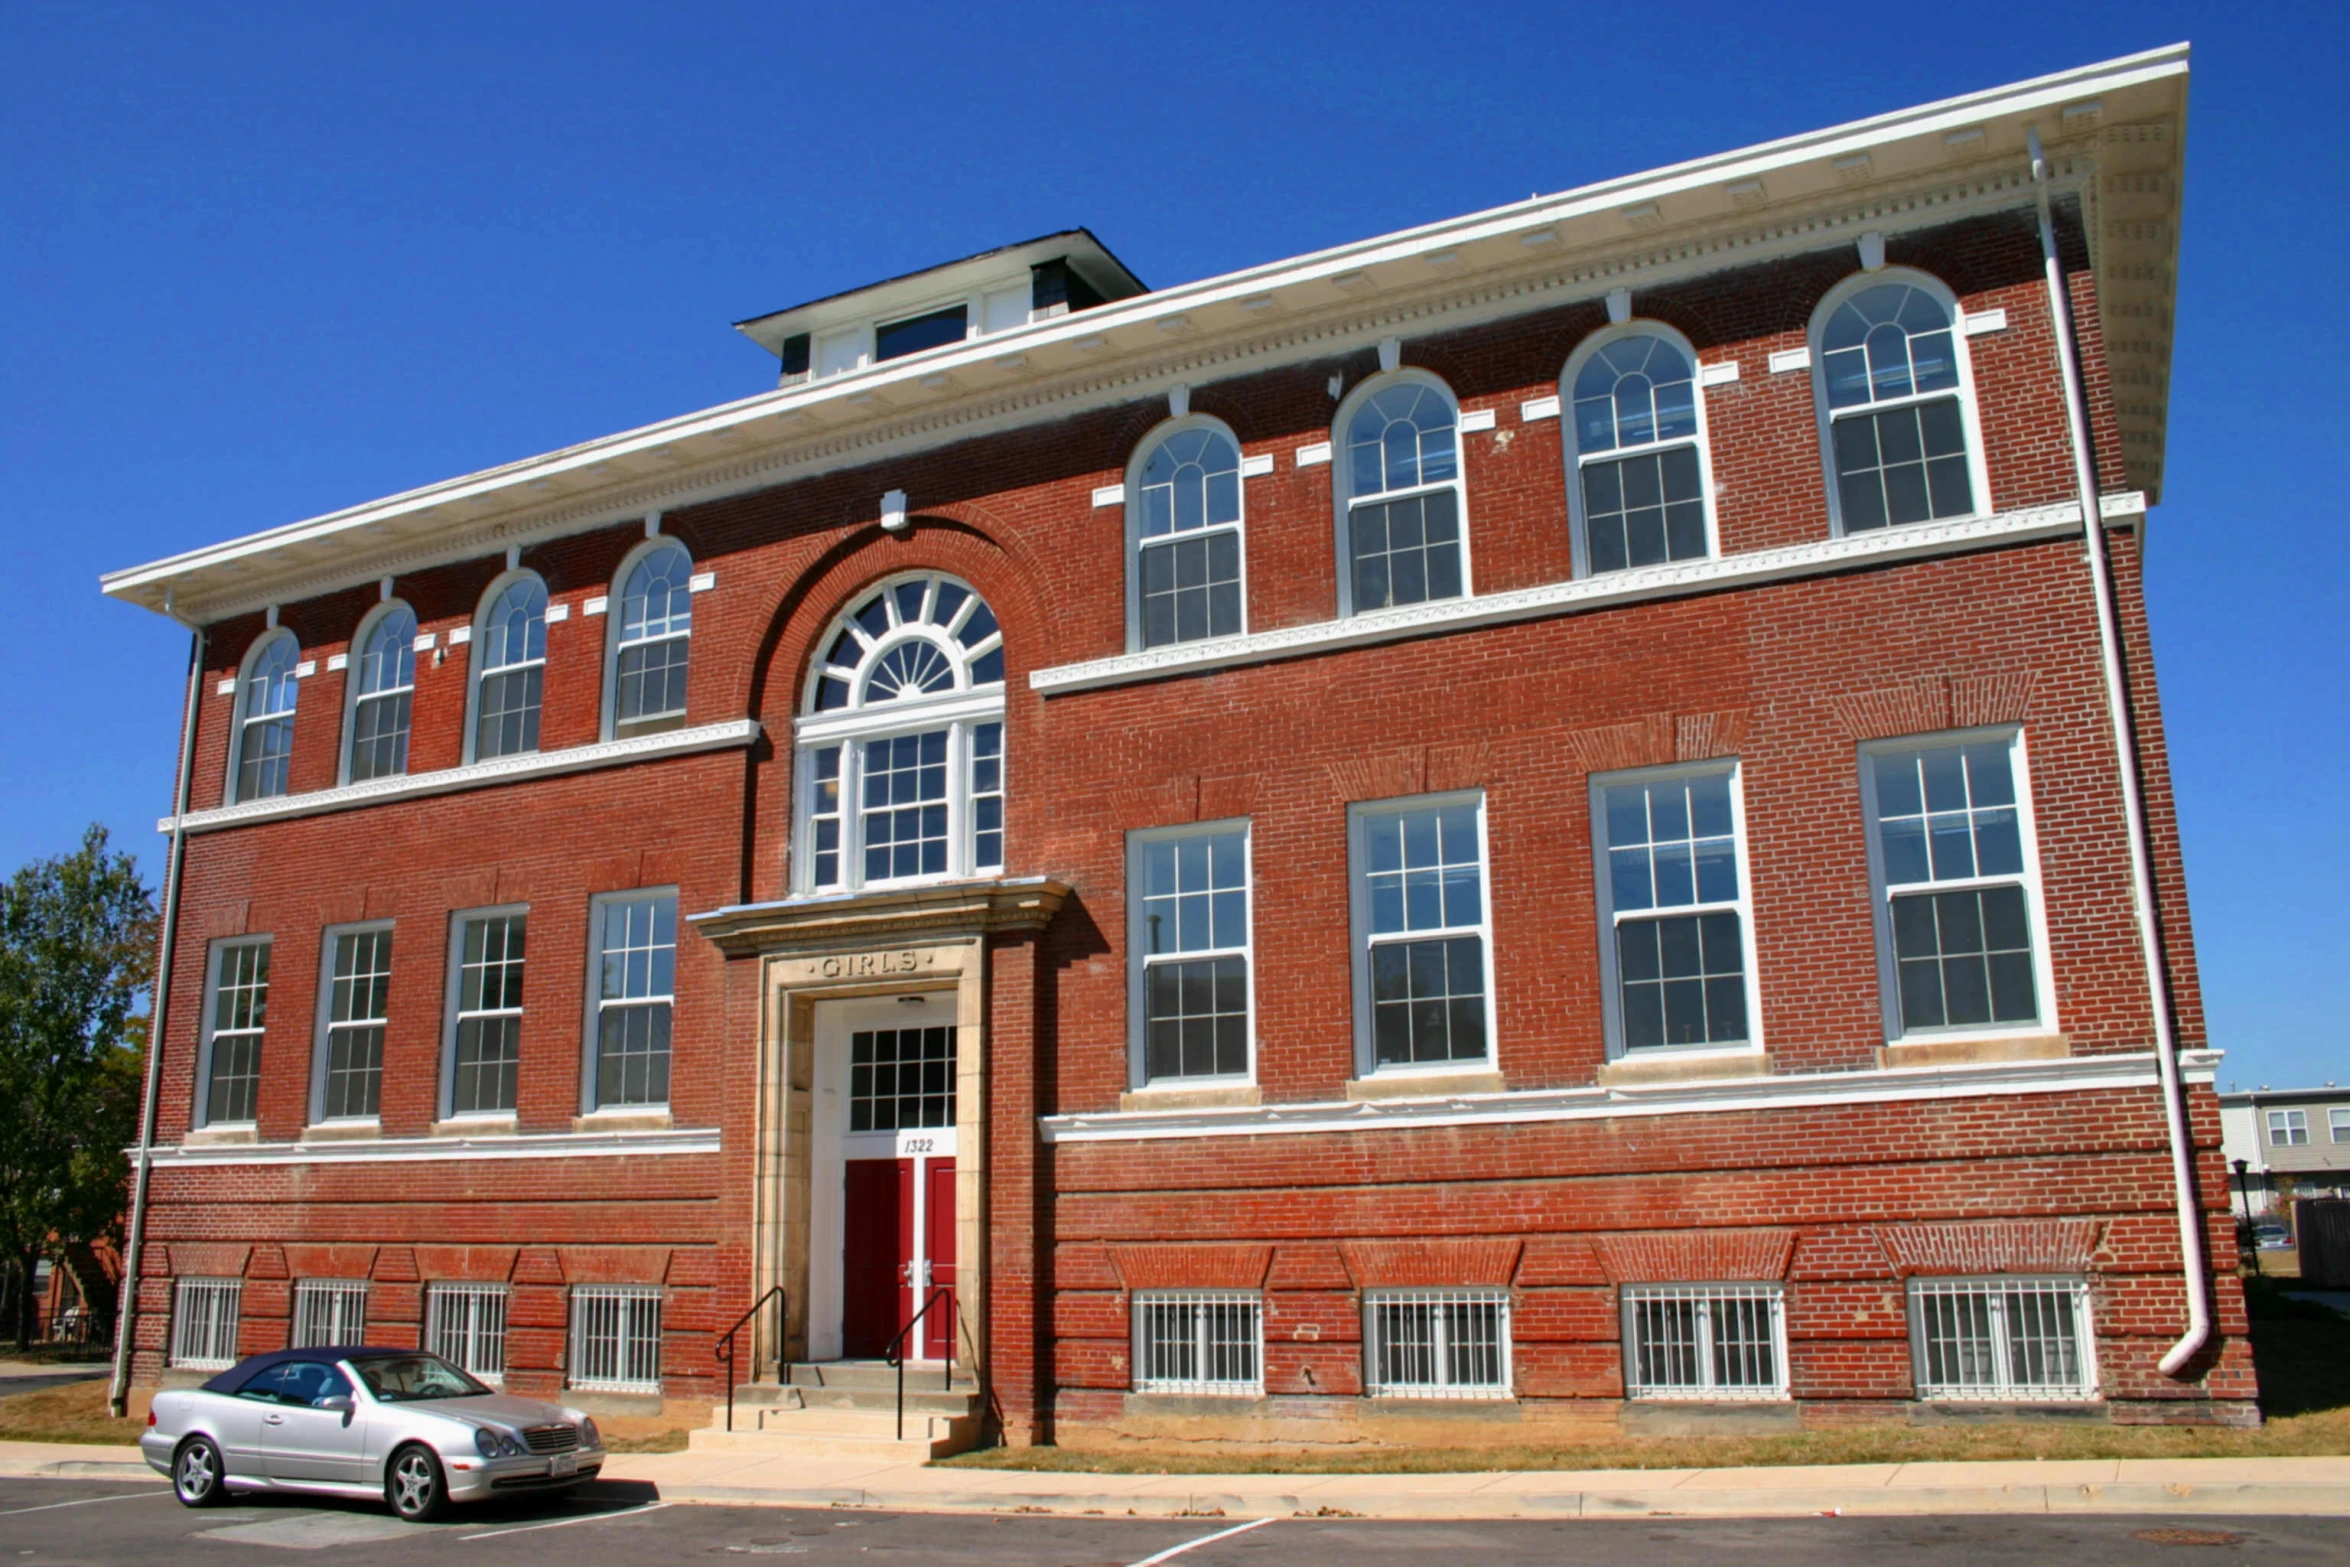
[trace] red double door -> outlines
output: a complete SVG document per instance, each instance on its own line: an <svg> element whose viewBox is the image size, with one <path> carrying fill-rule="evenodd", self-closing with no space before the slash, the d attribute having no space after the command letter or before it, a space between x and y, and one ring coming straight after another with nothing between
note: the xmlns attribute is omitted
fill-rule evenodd
<svg viewBox="0 0 2350 1567"><path fill-rule="evenodd" d="M843 1352L850 1359L882 1356L936 1289L951 1291L927 1315L907 1349L908 1359L945 1359L953 1346L955 1258L955 1161L952 1157L850 1159L845 1162Z"/></svg>

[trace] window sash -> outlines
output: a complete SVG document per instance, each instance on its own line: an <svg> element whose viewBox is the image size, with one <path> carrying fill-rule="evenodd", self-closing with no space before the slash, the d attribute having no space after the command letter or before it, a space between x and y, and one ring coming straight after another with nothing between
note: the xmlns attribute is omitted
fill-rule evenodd
<svg viewBox="0 0 2350 1567"><path fill-rule="evenodd" d="M2304 1146L2310 1142L2305 1112L2294 1110L2272 1110L2267 1113L2271 1146Z"/></svg>
<svg viewBox="0 0 2350 1567"><path fill-rule="evenodd" d="M568 1385L578 1388L630 1392L661 1392L660 1368L662 1297L660 1285L597 1285L572 1288Z"/></svg>
<svg viewBox="0 0 2350 1567"><path fill-rule="evenodd" d="M207 999L206 1019L211 1028L207 1049L203 1120L206 1125L252 1123L256 1117L260 1057L264 1035L271 943L262 941L227 944L216 950L212 990ZM224 1016L237 1021L223 1024Z"/></svg>
<svg viewBox="0 0 2350 1567"><path fill-rule="evenodd" d="M1263 1392L1262 1295L1253 1292L1145 1291L1132 1296L1134 1390L1143 1393L1255 1396Z"/></svg>
<svg viewBox="0 0 2350 1567"><path fill-rule="evenodd" d="M524 1013L522 989L527 953L527 912L461 916L456 930L449 1018L449 1114L460 1115L512 1112L517 1102L521 1026Z"/></svg>
<svg viewBox="0 0 2350 1567"><path fill-rule="evenodd" d="M1248 830L1243 826L1220 824L1209 828L1132 835L1128 847L1133 1036L1133 1079L1139 1083L1245 1081L1253 1074L1254 1058L1253 950L1254 878ZM1182 886L1166 899L1147 899L1144 858L1154 846L1208 840L1209 881L1201 887ZM1149 939L1149 903L1189 897L1207 900L1206 940L1196 947L1152 952ZM1218 886L1213 877L1214 839L1237 839L1240 879L1237 886ZM1240 898L1239 943L1215 942L1215 899L1236 894ZM1181 911L1177 907L1174 942L1181 942Z"/></svg>
<svg viewBox="0 0 2350 1567"><path fill-rule="evenodd" d="M915 885L997 872L1003 868L1003 819L1007 786L1004 722L1000 714L921 720L918 715L799 749L801 852L795 855L805 891L828 892ZM944 732L943 795L932 801L909 800L867 807L868 745L916 738ZM941 810L942 868L899 874L892 864L885 875L867 874L873 819L916 810L926 804ZM924 831L908 842L932 841Z"/></svg>
<svg viewBox="0 0 2350 1567"><path fill-rule="evenodd" d="M484 670L478 682L475 761L538 751L543 702L544 658L535 658Z"/></svg>
<svg viewBox="0 0 2350 1567"><path fill-rule="evenodd" d="M657 1107L669 1103L674 999L675 893L615 895L594 904L595 937L591 981L595 1107ZM641 911L646 921L641 940L635 922L625 911ZM616 973L620 995L609 994Z"/></svg>
<svg viewBox="0 0 2350 1567"><path fill-rule="evenodd" d="M1624 1286L1623 1300L1626 1397L1641 1399L1769 1400L1788 1397L1783 1291L1775 1284L1668 1284Z"/></svg>
<svg viewBox="0 0 2350 1567"><path fill-rule="evenodd" d="M170 1361L172 1366L200 1370L225 1370L236 1363L242 1280L229 1278L185 1277L175 1280Z"/></svg>
<svg viewBox="0 0 2350 1567"><path fill-rule="evenodd" d="M373 1118L378 1114L384 1045L388 1016L392 931L387 927L330 934L326 983L328 999L323 1058L320 1068L318 1113L321 1120Z"/></svg>
<svg viewBox="0 0 2350 1567"><path fill-rule="evenodd" d="M1370 1291L1364 1297L1365 1390L1368 1396L1394 1398L1507 1398L1513 1395L1509 1292L1501 1289L1413 1289Z"/></svg>
<svg viewBox="0 0 2350 1567"><path fill-rule="evenodd" d="M1359 807L1350 812L1359 1072L1457 1070L1464 1065L1491 1061L1494 1055L1491 956L1491 895L1484 799L1475 795L1427 798ZM1375 869L1374 835L1395 823L1409 843L1412 819L1465 809L1472 813L1473 859L1450 859L1440 835L1434 863L1412 864L1404 847L1398 867ZM1377 930L1381 892L1401 897L1403 930ZM1475 921L1453 919L1461 885L1473 874ZM1415 877L1420 899L1435 898L1434 922L1413 927Z"/></svg>
<svg viewBox="0 0 2350 1567"><path fill-rule="evenodd" d="M1591 786L1596 888L1602 911L1606 1022L1612 1049L1619 1055L1759 1049L1761 1036L1742 767L1734 761L1728 766L1717 764L1592 777ZM1681 836L1659 836L1652 799L1640 839L1616 844L1607 801L1609 790L1671 788L1711 777L1725 780L1728 808L1728 833L1700 832L1693 815ZM1641 851L1650 902L1632 909L1617 905L1617 851ZM1700 897L1706 879L1704 847L1727 838L1734 897ZM1686 859L1690 902L1659 903L1657 887L1667 878L1659 864L1679 865ZM1665 943L1681 946L1679 935L1664 928L1689 923L1698 966L1692 971L1672 967ZM1645 938L1655 944L1655 973L1644 960L1635 967L1632 944ZM1723 941L1735 957L1736 969L1716 966ZM1694 1015L1703 1038L1681 1038ZM1736 922L1726 938L1719 928L1723 916Z"/></svg>
<svg viewBox="0 0 2350 1567"><path fill-rule="evenodd" d="M502 1284L436 1283L428 1288L427 1343L429 1350L485 1382L502 1385L505 1357L507 1290Z"/></svg>
<svg viewBox="0 0 2350 1567"><path fill-rule="evenodd" d="M1910 1320L1917 1394L1921 1400L1976 1401L2083 1401L2097 1395L2095 1348L2086 1281L2077 1278L1992 1277L1988 1278L1911 1280Z"/></svg>
<svg viewBox="0 0 2350 1567"><path fill-rule="evenodd" d="M1643 445L1577 454L1574 502L1580 516L1585 568L1592 576L1710 557L1712 552L1711 514L1706 485L1706 455L1702 441L1695 437L1678 437ZM1618 504L1603 515L1621 538L1621 549L1603 550L1603 517L1597 509L1590 476L1595 469L1618 468ZM1657 462L1660 492L1655 503L1635 506L1623 490L1630 463ZM1635 514L1655 513L1665 552L1655 561L1637 559L1632 539ZM1686 451L1693 466L1695 494L1677 500L1665 492L1667 458ZM1687 538L1685 507L1695 507L1694 539Z"/></svg>

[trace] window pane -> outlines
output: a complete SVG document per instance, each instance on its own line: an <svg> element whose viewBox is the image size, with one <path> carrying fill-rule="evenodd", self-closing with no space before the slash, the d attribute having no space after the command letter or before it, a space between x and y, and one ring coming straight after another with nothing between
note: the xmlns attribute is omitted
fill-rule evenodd
<svg viewBox="0 0 2350 1567"><path fill-rule="evenodd" d="M1460 596L1462 589L1456 498L1449 490L1394 502L1355 506L1350 521L1355 610L1360 612Z"/></svg>
<svg viewBox="0 0 2350 1567"><path fill-rule="evenodd" d="M960 304L917 317L880 325L875 331L875 360L880 362L964 340L967 333L967 306Z"/></svg>

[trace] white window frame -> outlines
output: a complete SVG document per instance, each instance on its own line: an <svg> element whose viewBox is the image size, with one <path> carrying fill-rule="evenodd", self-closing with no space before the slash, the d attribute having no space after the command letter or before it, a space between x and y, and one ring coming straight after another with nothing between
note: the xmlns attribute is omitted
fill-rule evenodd
<svg viewBox="0 0 2350 1567"><path fill-rule="evenodd" d="M1808 325L1806 339L1810 355L1817 438L1832 538L1845 536L1833 443L1833 424L1838 416L1854 417L1956 396L1968 446L1969 474L1974 510L1966 516L1934 519L1945 524L1991 515L1994 510L1963 306L1954 291L1938 278L1912 268L1888 266L1875 271L1859 271L1843 279L1824 294ZM1840 410L1830 408L1827 389L1824 343L1825 329L1843 303L1858 293L1883 284L1910 284L1934 296L1949 314L1958 388L1869 402ZM1879 532L1917 524L1898 524Z"/></svg>
<svg viewBox="0 0 2350 1567"><path fill-rule="evenodd" d="M434 1281L427 1288L426 1348L491 1386L503 1386L509 1290L505 1284L464 1281Z"/></svg>
<svg viewBox="0 0 2350 1567"><path fill-rule="evenodd" d="M667 996L632 997L613 1001L612 1006L645 1007L663 1001L669 1006L671 1021L671 1090L675 1085L677 999L675 978L678 887L666 886L613 891L594 895L590 901L584 1019L580 1095L581 1113L650 1114L666 1111L670 1101L604 1104L600 1100L600 1020L607 1004L601 995L602 929L606 909L613 904L668 899L672 905L672 986Z"/></svg>
<svg viewBox="0 0 2350 1567"><path fill-rule="evenodd" d="M1862 813L1878 959L1881 1015L1887 1043L1950 1038L2036 1038L2061 1033L2047 923L2029 751L2022 725L2008 724L1906 736L1862 743L1857 749ZM1893 895L1983 888L2013 883L2024 887L2032 943L2037 1022L1999 1022L1905 1030L1902 1020L1891 908ZM1961 745L2004 741L2010 745L2010 769L2014 784L2023 869L2019 877L2005 875L1888 886L1880 839L1874 756Z"/></svg>
<svg viewBox="0 0 2350 1567"><path fill-rule="evenodd" d="M664 725L660 728L639 728L637 734L662 733L668 728L683 727L690 711L690 675L693 637L690 619L687 631L640 639L638 643L624 643L625 598L631 577L647 558L665 549L675 549L685 555L690 583L696 564L692 551L681 539L667 533L654 533L639 542L624 557L611 579L605 615L607 623L603 667L600 738L607 743L621 737L618 732L619 663L627 647L674 641L684 641L688 650L689 705L673 714L655 715L652 722Z"/></svg>
<svg viewBox="0 0 2350 1567"><path fill-rule="evenodd" d="M1626 1398L1645 1401L1758 1402L1784 1401L1790 1397L1784 1288L1776 1282L1626 1284L1621 1291L1622 1346ZM1653 1302L1686 1302L1695 1304L1697 1381L1688 1384L1645 1381L1642 1376L1641 1306ZM1775 1377L1768 1383L1727 1384L1716 1381L1715 1304L1765 1304Z"/></svg>
<svg viewBox="0 0 2350 1567"><path fill-rule="evenodd" d="M1225 422L1210 415L1193 414L1165 421L1151 430L1136 446L1126 469L1125 484L1127 647L1132 652L1145 651L1141 559L1146 544L1154 547L1189 538L1204 538L1226 531L1238 538L1240 623L1233 636L1245 636L1249 630L1248 458L1238 436ZM1185 433L1205 429L1229 442L1239 465L1235 481L1240 503L1240 518L1232 524L1212 524L1146 541L1142 534L1143 514L1142 474L1148 461L1166 441ZM1158 644L1165 647L1188 647L1221 639L1212 636Z"/></svg>
<svg viewBox="0 0 2350 1567"><path fill-rule="evenodd" d="M210 1108L219 992L224 959L229 951L253 947L272 949L274 942L270 935L220 938L212 942L208 953L197 1078L192 1124L199 1127L222 1126L252 1126L257 1124L259 1092L257 1071L254 1117L216 1122L210 1118ZM274 976L262 981L263 1027L255 1031L233 1030L234 1037L253 1037L258 1052L266 1046L266 1013L269 987L274 983Z"/></svg>
<svg viewBox="0 0 2350 1567"><path fill-rule="evenodd" d="M1470 790L1349 804L1348 811L1350 912L1356 1078L1432 1076L1499 1070L1493 932L1493 886L1489 819L1483 790ZM1470 1058L1438 1062L1381 1064L1377 1062L1372 995L1372 948L1382 945L1471 936L1480 938L1483 973L1485 1054L1482 1059ZM1450 926L1376 936L1372 930L1368 825L1375 820L1458 805L1471 805L1476 814L1481 886L1480 921L1474 925Z"/></svg>
<svg viewBox="0 0 2350 1567"><path fill-rule="evenodd" d="M2350 1108L2333 1108L2328 1110L2328 1130L2329 1140L2337 1144L2350 1143Z"/></svg>
<svg viewBox="0 0 2350 1567"><path fill-rule="evenodd" d="M1560 421L1570 522L1573 575L1578 579L1594 576L1589 545L1587 506L1580 474L1585 466L1659 454L1687 445L1696 452L1706 543L1705 560L1719 557L1721 549L1716 513L1706 389L1697 352L1684 335L1666 324L1646 318L1637 318L1590 333L1569 356L1559 378ZM1690 367L1696 431L1693 436L1660 439L1635 447L1618 446L1603 452L1581 452L1575 407L1575 383L1587 363L1602 350L1638 336L1659 338L1684 355ZM1658 567L1630 567L1631 572Z"/></svg>
<svg viewBox="0 0 2350 1567"><path fill-rule="evenodd" d="M830 896L1004 875L1004 868L977 865L972 779L975 729L985 724L1005 724L1008 682L972 685L972 665L988 651L1004 651L1008 636L1001 624L976 650L963 648L955 631L981 604L994 616L994 606L968 582L943 570L921 569L893 574L859 590L830 622L813 649L796 721L791 882L797 896ZM865 878L861 802L865 746L867 742L946 730L946 870L903 877ZM818 712L817 707L828 652L858 610L879 594L889 601L890 628L857 665L850 689L860 689L873 661L900 642L921 640L942 651L953 668L955 684L947 693ZM834 885L817 885L814 834L817 752L839 747L840 876ZM958 606L945 627L925 620L912 630L897 620L896 589L910 581L934 579L928 602L935 602L936 583L948 583L968 593L971 603ZM999 795L1008 801L1010 733L1007 724L999 754Z"/></svg>
<svg viewBox="0 0 2350 1567"><path fill-rule="evenodd" d="M492 613L509 587L521 580L537 581L544 603L543 612L553 609L554 599L542 574L530 569L517 567L500 573L480 596L471 625L466 674L467 688L462 753L465 766L484 759L477 754L483 683L486 676L537 667L541 670L540 718L541 724L540 743L502 756L533 755L544 749L544 721L547 702L546 682L550 661L543 649L538 659L525 659L490 670L485 665L487 633ZM551 619L542 618L543 628Z"/></svg>
<svg viewBox="0 0 2350 1567"><path fill-rule="evenodd" d="M1177 1289L1136 1291L1130 1299L1132 1385L1136 1393L1229 1397L1257 1397L1264 1393L1264 1301L1261 1291ZM1247 1378L1215 1379L1204 1374L1210 1365L1208 1313L1213 1307L1248 1312L1251 1362L1255 1373ZM1189 1340L1195 1367L1203 1374L1187 1378L1148 1374L1156 1362L1149 1335L1152 1312L1176 1313L1189 1308Z"/></svg>
<svg viewBox="0 0 2350 1567"><path fill-rule="evenodd" d="M2311 1145L2306 1112L2299 1108L2271 1108L2266 1111L2269 1144L2273 1147L2297 1147Z"/></svg>
<svg viewBox="0 0 2350 1567"><path fill-rule="evenodd" d="M240 661L234 695L223 801L231 805L253 800L282 798L292 794L293 739L289 739L286 788L279 792L246 796L239 790L248 729L254 723L285 721L298 736L302 659L300 642L289 628L274 625L256 638ZM267 651L282 643L293 649L295 703L291 711L255 720L249 712L252 673Z"/></svg>
<svg viewBox="0 0 2350 1567"><path fill-rule="evenodd" d="M1360 613L1400 614L1447 602L1467 602L1476 596L1472 564L1471 525L1466 480L1467 444L1460 426L1462 412L1459 396L1438 375L1413 367L1404 367L1367 378L1346 395L1332 421L1330 439L1332 475L1334 560L1338 582L1338 619L1348 619ZM1399 384L1417 384L1438 392L1453 407L1456 454L1454 478L1361 497L1365 502L1388 502L1450 489L1454 495L1459 533L1461 591L1457 599L1427 599L1419 604L1361 611L1354 605L1350 515L1354 501L1350 437L1353 420L1364 403Z"/></svg>
<svg viewBox="0 0 2350 1567"><path fill-rule="evenodd" d="M664 1290L660 1285L584 1284L571 1286L567 1328L566 1386L583 1390L659 1394L662 1390L660 1365L664 1324ZM606 1309L611 1310L613 1326L612 1375L591 1375L584 1367L591 1330L598 1325L589 1320ZM653 1330L650 1341L653 1373L650 1377L630 1377L631 1345L645 1342L629 1335L636 1316L630 1302L651 1302Z"/></svg>
<svg viewBox="0 0 2350 1567"><path fill-rule="evenodd" d="M338 1026L354 1027L378 1026L384 1028L387 1057L389 1041L389 998L387 993L385 1017L369 1023L338 1025L332 1020L336 954L340 942L344 937L394 932L395 922L387 919L328 926L323 930L316 1000L313 1016L313 1044L308 1103L310 1125L331 1124L348 1127L361 1127L380 1123L381 1072L378 1083L378 1114L330 1117L326 1115L326 1089L333 1035Z"/></svg>
<svg viewBox="0 0 2350 1567"><path fill-rule="evenodd" d="M1515 1397L1511 1292L1505 1287L1373 1289L1364 1292L1362 1300L1363 1389L1368 1398L1438 1400L1508 1400ZM1437 1380L1425 1383L1384 1383L1377 1375L1383 1343L1379 1327L1378 1307L1391 1304L1427 1304L1438 1308L1432 1319L1437 1324L1434 1351L1439 1364ZM1445 1330L1443 1307L1454 1305L1498 1306L1499 1383L1463 1382L1453 1375L1452 1345Z"/></svg>
<svg viewBox="0 0 2350 1567"><path fill-rule="evenodd" d="M237 1363L242 1279L226 1277L184 1276L174 1279L169 1364L178 1369L213 1371L226 1370Z"/></svg>
<svg viewBox="0 0 2350 1567"><path fill-rule="evenodd" d="M519 1109L499 1111L459 1111L453 1106L459 1033L463 1021L474 1016L527 1017L529 905L518 903L455 911L450 916L444 990L442 1044L437 1101L439 1118L446 1120L476 1120L504 1122L513 1120ZM473 1013L461 1012L465 931L470 922L517 917L525 919L525 1003L524 1007L489 1009Z"/></svg>
<svg viewBox="0 0 2350 1567"><path fill-rule="evenodd" d="M409 686L391 687L362 697L360 690L361 659L369 640L386 619L399 612L409 613L412 626L418 624L413 607L397 597L381 601L362 618L349 643L344 684L342 736L338 769L338 785L347 786L353 782L353 758L358 739L356 723L360 702L389 700L405 693L410 699L409 749L413 751L415 683L413 639L410 646L411 674ZM408 757L404 754L401 766L392 772L372 775L376 777L406 776Z"/></svg>
<svg viewBox="0 0 2350 1567"><path fill-rule="evenodd" d="M1136 1091L1156 1086L1174 1089L1233 1087L1255 1083L1258 1053L1257 963L1254 950L1257 881L1253 859L1253 822L1247 818L1226 819L1129 832L1126 854L1129 1046L1129 1085ZM1218 947L1161 955L1169 963L1238 956L1244 961L1248 1013L1246 1029L1247 1066L1245 1072L1166 1077L1153 1081L1148 1072L1148 1011L1146 981L1149 959L1144 906L1142 864L1143 850L1151 844L1233 833L1240 834L1246 911L1244 944L1237 948Z"/></svg>
<svg viewBox="0 0 2350 1567"><path fill-rule="evenodd" d="M1750 839L1743 795L1744 758L1731 757L1590 775L1588 783L1601 980L1604 994L1603 1027L1608 1060L1734 1058L1761 1055L1767 1048L1760 990L1757 932L1755 928ZM1635 1050L1625 1043L1617 931L1620 923L1733 911L1739 917L1746 1004L1747 1038L1743 1043L1645 1046ZM1739 890L1736 900L1627 911L1620 920L1615 907L1605 794L1610 786L1645 785L1717 774L1728 776Z"/></svg>
<svg viewBox="0 0 2350 1567"><path fill-rule="evenodd" d="M2069 1276L1996 1276L1911 1278L1908 1290L1908 1322L1912 1348L1914 1383L1919 1401L1986 1403L2064 1403L2093 1401L2100 1395L2095 1330L2087 1279ZM2010 1328L2006 1313L2006 1295L2017 1292L2063 1298L2071 1309L2080 1376L2075 1385L2017 1383L2012 1377ZM1988 1386L1934 1383L1929 1376L1929 1349L1925 1329L1924 1302L1927 1297L1953 1297L1979 1293L1987 1296L1991 1330L1991 1360L1995 1376Z"/></svg>
<svg viewBox="0 0 2350 1567"><path fill-rule="evenodd" d="M369 1283L362 1279L302 1279L294 1284L288 1347L302 1349L364 1344ZM323 1327L323 1337L316 1331Z"/></svg>
<svg viewBox="0 0 2350 1567"><path fill-rule="evenodd" d="M965 342L999 332L1007 332L1034 321L1034 278L1029 272L1015 279L1008 276L960 292L942 294L860 321L815 331L811 337L808 380L820 381L831 377L822 369L826 345L854 340L854 363L833 371L829 375L853 374L884 364L919 358L920 353L901 355L885 362L876 358L878 329L961 305L966 308ZM1024 302L1019 312L1021 321L992 329L987 325L989 301L1017 291Z"/></svg>

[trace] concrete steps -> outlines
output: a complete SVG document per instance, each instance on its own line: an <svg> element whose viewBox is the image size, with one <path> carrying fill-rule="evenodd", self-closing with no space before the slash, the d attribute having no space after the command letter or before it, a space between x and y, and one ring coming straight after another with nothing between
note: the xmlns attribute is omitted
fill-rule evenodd
<svg viewBox="0 0 2350 1567"><path fill-rule="evenodd" d="M978 1442L977 1384L964 1375L945 1387L945 1367L939 1363L908 1362L905 1368L905 1411L902 1437L897 1416L898 1371L882 1362L833 1362L791 1366L785 1383L745 1384L736 1388L733 1429L728 1431L724 1405L714 1410L711 1428L689 1433L689 1450L918 1462L964 1450Z"/></svg>

